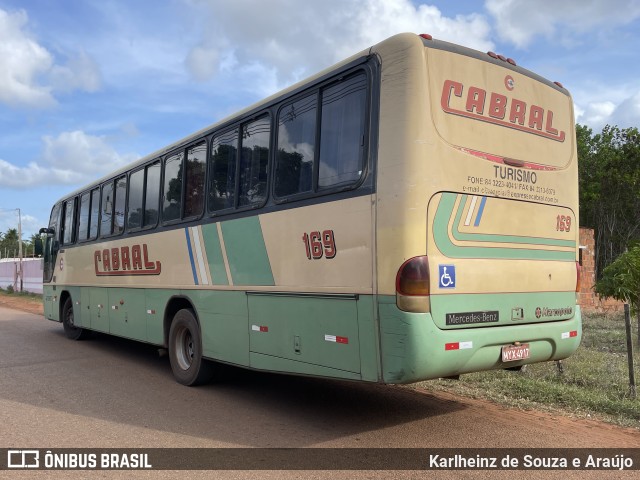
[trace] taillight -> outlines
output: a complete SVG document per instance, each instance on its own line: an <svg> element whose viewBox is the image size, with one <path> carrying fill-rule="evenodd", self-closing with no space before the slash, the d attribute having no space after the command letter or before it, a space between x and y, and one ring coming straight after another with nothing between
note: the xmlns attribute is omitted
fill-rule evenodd
<svg viewBox="0 0 640 480"><path fill-rule="evenodd" d="M429 283L429 269L427 256L418 256L410 259L403 263L397 273L396 282L396 290L400 295L411 296L427 296L430 294Z"/></svg>
<svg viewBox="0 0 640 480"><path fill-rule="evenodd" d="M577 275L576 282L576 290L575 288L576 293L580 292L581 286L581 266L579 262L576 262L576 277Z"/></svg>

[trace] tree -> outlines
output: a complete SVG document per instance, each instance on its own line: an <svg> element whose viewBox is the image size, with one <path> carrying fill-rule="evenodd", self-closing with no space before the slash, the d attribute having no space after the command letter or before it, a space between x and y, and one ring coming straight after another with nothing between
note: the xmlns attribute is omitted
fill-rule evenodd
<svg viewBox="0 0 640 480"><path fill-rule="evenodd" d="M6 255L13 256L15 251L17 255L19 245L18 242L18 236L17 229L9 229L0 239L0 254L3 258Z"/></svg>
<svg viewBox="0 0 640 480"><path fill-rule="evenodd" d="M576 131L579 166L580 194L580 210L581 226L594 228L596 245L596 277L600 279L606 266L610 264L634 242L640 240L640 135L637 128L621 129L615 126L606 126L600 134L595 134L586 126L577 125Z"/></svg>
<svg viewBox="0 0 640 480"><path fill-rule="evenodd" d="M603 270L602 278L595 284L595 289L598 294L605 297L612 297L620 301L626 302L630 304L632 312L637 315L640 336L640 244L637 244L626 252L622 254L612 263Z"/></svg>

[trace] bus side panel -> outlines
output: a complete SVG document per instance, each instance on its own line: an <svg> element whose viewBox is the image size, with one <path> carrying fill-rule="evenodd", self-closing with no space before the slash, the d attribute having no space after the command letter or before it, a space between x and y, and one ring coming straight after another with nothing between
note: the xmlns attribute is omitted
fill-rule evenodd
<svg viewBox="0 0 640 480"><path fill-rule="evenodd" d="M48 319L54 321L60 321L57 289L55 285L49 285L45 284L43 287L44 311L44 316Z"/></svg>
<svg viewBox="0 0 640 480"><path fill-rule="evenodd" d="M394 296L379 297L383 378L384 383L407 383L479 371L519 366L528 363L559 360L569 357L577 348L582 337L581 312L578 306L572 319L543 324L528 324L477 329L442 330L436 327L429 313L405 313L397 308ZM506 364L501 362L501 347L513 343L514 338L530 345L530 357L525 361L517 361Z"/></svg>
<svg viewBox="0 0 640 480"><path fill-rule="evenodd" d="M76 313L74 320L76 325L81 326L85 328L91 328L91 311L90 292L90 288L86 287L81 287L80 292L80 307Z"/></svg>
<svg viewBox="0 0 640 480"><path fill-rule="evenodd" d="M356 373L360 373L360 354L358 336L357 302L355 298L324 298L309 296L277 296L262 293L249 295L250 348L252 352L283 358L308 364L305 373L319 374L314 367L321 366ZM251 364L257 368L262 366Z"/></svg>
<svg viewBox="0 0 640 480"><path fill-rule="evenodd" d="M372 195L363 195L356 197L264 214L259 217L261 230L276 289L274 293L263 291L249 291L249 324L251 340L251 367L263 369L291 368L291 362L301 362L292 371L314 375L328 375L327 367L333 369L331 375L350 379L362 372L365 379L374 381L378 379L378 343L375 328L374 306L371 297L373 290L373 248ZM284 362L265 361L267 355L288 360ZM228 230L223 226L225 245ZM346 376L341 372L353 372Z"/></svg>
<svg viewBox="0 0 640 480"><path fill-rule="evenodd" d="M367 381L377 381L381 380L380 364L379 333L376 311L377 312L375 296L361 295L357 303L358 313L358 322L360 353L361 379Z"/></svg>
<svg viewBox="0 0 640 480"><path fill-rule="evenodd" d="M245 291L182 291L183 296L189 296L193 302L197 312L202 334L203 352L205 357L242 366L249 366L249 334L247 324L248 313L247 308L247 297Z"/></svg>
<svg viewBox="0 0 640 480"><path fill-rule="evenodd" d="M112 288L108 290L109 326L110 333L119 336L142 341L147 341L147 336L146 319L144 314L146 305L144 289L116 288Z"/></svg>
<svg viewBox="0 0 640 480"><path fill-rule="evenodd" d="M109 333L109 318L108 295L108 290L101 287L89 287L89 294L90 328L102 332Z"/></svg>

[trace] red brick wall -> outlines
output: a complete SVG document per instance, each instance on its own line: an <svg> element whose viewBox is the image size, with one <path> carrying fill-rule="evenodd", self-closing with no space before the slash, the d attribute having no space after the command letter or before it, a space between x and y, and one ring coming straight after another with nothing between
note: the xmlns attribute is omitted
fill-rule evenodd
<svg viewBox="0 0 640 480"><path fill-rule="evenodd" d="M581 287L578 293L578 303L584 312L590 312L609 313L623 310L623 303L612 299L603 299L596 295L593 289L595 281L595 246L594 233L593 229L584 228L580 228L579 239L582 254L581 281Z"/></svg>

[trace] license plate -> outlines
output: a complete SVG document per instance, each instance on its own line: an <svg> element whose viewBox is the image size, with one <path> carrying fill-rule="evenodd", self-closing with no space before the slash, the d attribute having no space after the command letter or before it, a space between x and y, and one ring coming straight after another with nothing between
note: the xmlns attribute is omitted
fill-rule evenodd
<svg viewBox="0 0 640 480"><path fill-rule="evenodd" d="M530 353L529 344L523 344L521 345L508 345L502 347L502 362L509 362L523 360L529 358Z"/></svg>

